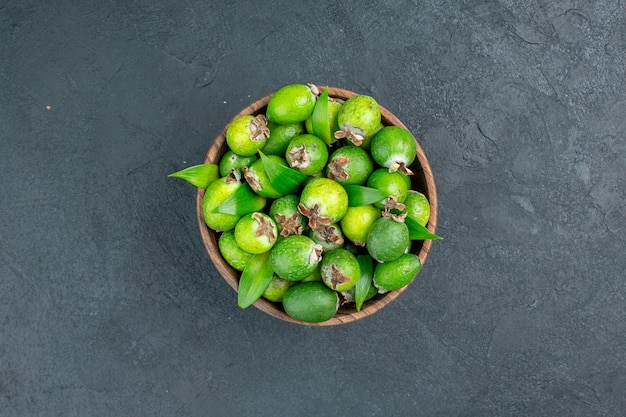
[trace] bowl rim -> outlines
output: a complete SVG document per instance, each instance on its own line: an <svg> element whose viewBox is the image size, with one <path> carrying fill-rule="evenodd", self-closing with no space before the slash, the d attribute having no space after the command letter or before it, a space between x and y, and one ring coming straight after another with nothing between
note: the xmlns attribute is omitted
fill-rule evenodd
<svg viewBox="0 0 626 417"><path fill-rule="evenodd" d="M258 309L273 317L292 323L309 326L330 326L351 323L376 313L398 298L410 285L410 283L400 289L377 295L371 300L364 303L360 311L344 312L339 311L334 317L324 322L314 323L300 321L289 316L275 303L260 297L253 305ZM231 267L220 255L217 242L218 234L207 226L204 220L202 205L205 189L198 188L196 196L196 210L202 241L209 256L217 270L230 287L237 292L240 272ZM421 190L427 195L430 205L430 217L426 227L431 233L435 233L438 213L438 205L435 181L429 162L419 142L415 137L416 151L416 158L411 167L417 166L418 171L423 172L425 190ZM224 127L217 136L207 152L204 160L205 164L218 164L224 150L226 131L231 122L238 117L248 114L254 114L266 107L273 92L250 104L236 114ZM379 103L383 125L393 125L408 129L403 122ZM328 86L330 97L346 100L358 94L352 91L340 88ZM433 240L423 240L418 255L423 266L432 246ZM321 92L325 87L318 86Z"/></svg>

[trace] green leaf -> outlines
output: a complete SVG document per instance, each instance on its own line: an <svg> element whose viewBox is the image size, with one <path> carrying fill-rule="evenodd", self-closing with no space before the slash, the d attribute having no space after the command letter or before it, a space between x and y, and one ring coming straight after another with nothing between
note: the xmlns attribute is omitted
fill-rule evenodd
<svg viewBox="0 0 626 417"><path fill-rule="evenodd" d="M230 215L241 216L261 210L265 207L267 199L255 193L247 183L243 183L235 192L230 195L220 204L212 210L213 213L230 214Z"/></svg>
<svg viewBox="0 0 626 417"><path fill-rule="evenodd" d="M266 253L252 255L241 275L238 288L238 306L243 309L247 308L260 298L267 288L271 281L274 273L269 260L271 251L264 252Z"/></svg>
<svg viewBox="0 0 626 417"><path fill-rule="evenodd" d="M427 228L423 226L415 220L409 217L405 217L405 223L409 230L409 236L411 240L442 240L442 237L436 235L430 232Z"/></svg>
<svg viewBox="0 0 626 417"><path fill-rule="evenodd" d="M334 138L331 131L330 120L328 108L328 88L327 86L316 102L311 118L311 124L314 135L325 141L328 146L332 143Z"/></svg>
<svg viewBox="0 0 626 417"><path fill-rule="evenodd" d="M386 192L379 190L375 188L357 185L343 185L348 195L348 207L354 207L377 203L389 196Z"/></svg>
<svg viewBox="0 0 626 417"><path fill-rule="evenodd" d="M168 177L174 177L183 179L196 187L204 189L211 183L219 178L219 167L215 164L202 164L198 165L195 165L168 175Z"/></svg>
<svg viewBox="0 0 626 417"><path fill-rule="evenodd" d="M355 296L356 310L360 311L362 305L367 298L372 283L374 267L372 258L368 255L363 254L356 257L360 267L360 276L355 287Z"/></svg>
<svg viewBox="0 0 626 417"><path fill-rule="evenodd" d="M287 166L280 165L268 157L260 151L259 152L265 171L269 179L272 186L282 195L293 193L301 183L309 178L304 174Z"/></svg>

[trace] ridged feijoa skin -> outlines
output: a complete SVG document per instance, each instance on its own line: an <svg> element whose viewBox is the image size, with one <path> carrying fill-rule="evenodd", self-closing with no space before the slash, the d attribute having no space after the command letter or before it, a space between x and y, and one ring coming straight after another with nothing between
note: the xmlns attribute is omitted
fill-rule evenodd
<svg viewBox="0 0 626 417"><path fill-rule="evenodd" d="M393 261L377 264L374 273L373 284L378 288L380 293L397 290L407 285L413 280L420 270L422 265L418 256L414 254L404 254Z"/></svg>
<svg viewBox="0 0 626 417"><path fill-rule="evenodd" d="M332 290L322 283L318 281L308 282L300 283L290 288L285 294L282 301L285 312L292 318L306 322L324 322L334 317L337 312L339 305L339 297L337 292Z"/></svg>
<svg viewBox="0 0 626 417"><path fill-rule="evenodd" d="M289 235L276 243L272 250L270 257L270 263L275 273L280 277L289 281L298 281L312 274L315 270L321 259L322 248L314 242L309 237L301 235Z"/></svg>

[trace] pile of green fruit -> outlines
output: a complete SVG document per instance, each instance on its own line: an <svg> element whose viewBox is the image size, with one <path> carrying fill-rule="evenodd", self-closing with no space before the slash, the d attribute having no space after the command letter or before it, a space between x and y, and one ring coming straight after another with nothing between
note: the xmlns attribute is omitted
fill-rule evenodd
<svg viewBox="0 0 626 417"><path fill-rule="evenodd" d="M415 138L406 128L382 125L380 107L373 97L357 94L344 101L328 96L328 87L322 92L314 85L292 84L281 88L271 96L264 113L238 116L227 126L226 134L227 150L218 164L201 164L170 174L205 189L202 208L206 225L219 233L218 248L225 261L236 270L241 271L238 290L238 306L247 308L261 297L282 305L287 315L305 322L322 322L334 317L342 303L354 302L356 310L377 294L400 289L412 281L422 267L419 257L409 252L412 240L441 239L426 229L430 213L429 202L424 194L411 188L410 167L416 157Z"/></svg>

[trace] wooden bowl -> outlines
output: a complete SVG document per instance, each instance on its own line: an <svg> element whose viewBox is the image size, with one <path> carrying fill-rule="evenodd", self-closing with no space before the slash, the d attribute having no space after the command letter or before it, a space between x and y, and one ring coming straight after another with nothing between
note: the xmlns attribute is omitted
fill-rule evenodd
<svg viewBox="0 0 626 417"><path fill-rule="evenodd" d="M401 289L377 295L364 303L360 311L356 311L354 303L347 303L340 307L336 315L328 321L317 323L302 322L287 315L284 311L280 303L274 303L262 298L253 303L255 307L272 316L289 322L311 326L327 326L343 324L356 321L373 314L385 307L403 293L408 287L408 285ZM414 173L411 177L412 189L422 192L428 199L430 203L430 217L427 227L430 232L435 233L437 221L437 210L438 206L435 182L426 156L420 145L416 142L417 157L410 168ZM219 234L208 227L204 220L202 206L204 190L198 189L196 201L198 222L203 242L208 253L215 266L227 283L237 292L240 272L230 267L222 257L219 251L217 242ZM227 149L225 137L228 123L217 137L207 153L204 163L218 164L221 158ZM239 112L232 120L242 115L249 115L264 114L271 94L254 102ZM431 240L413 241L410 251L418 256L424 265L432 244ZM382 124L406 127L401 121L381 105ZM329 87L329 96L345 100L357 94L344 89Z"/></svg>

